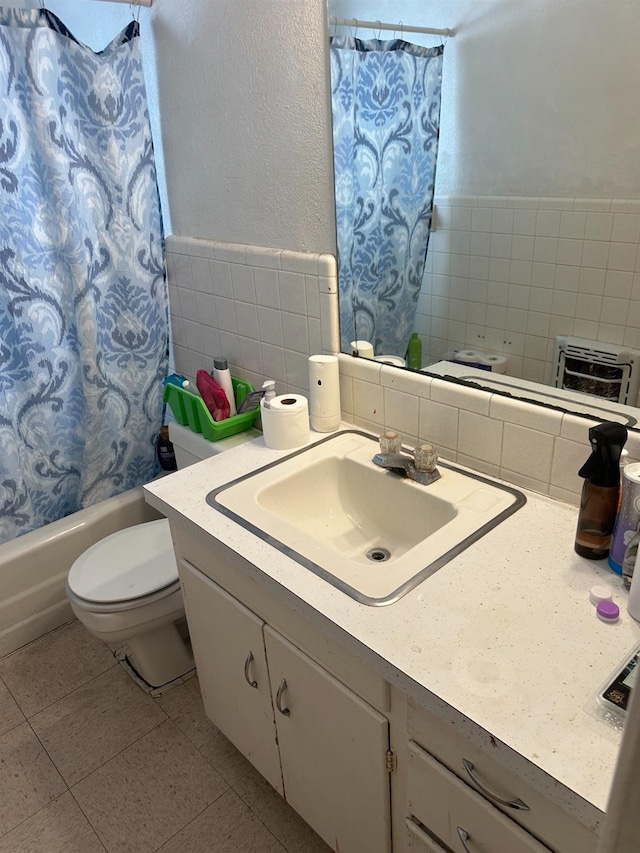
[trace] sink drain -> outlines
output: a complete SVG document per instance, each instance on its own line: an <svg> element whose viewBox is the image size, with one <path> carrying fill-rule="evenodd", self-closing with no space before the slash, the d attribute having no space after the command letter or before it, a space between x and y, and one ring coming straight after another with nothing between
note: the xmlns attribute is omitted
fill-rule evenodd
<svg viewBox="0 0 640 853"><path fill-rule="evenodd" d="M376 562L384 562L390 559L391 554L386 548L376 547L366 552L366 557L370 560Z"/></svg>

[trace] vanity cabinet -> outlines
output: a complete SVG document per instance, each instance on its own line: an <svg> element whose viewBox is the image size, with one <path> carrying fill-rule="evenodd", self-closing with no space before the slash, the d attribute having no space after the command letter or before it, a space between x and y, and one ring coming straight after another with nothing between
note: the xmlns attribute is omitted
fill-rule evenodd
<svg viewBox="0 0 640 853"><path fill-rule="evenodd" d="M562 800L567 791L550 777L542 790L523 774L508 770L514 757L509 749L465 719L430 711L360 660L335 632L329 619L323 631L310 622L294 597L285 600L266 587L261 576L236 566L234 553L195 527L170 519L192 642L207 715L333 850L350 853L418 853L596 853L596 832L571 814ZM514 809L512 802L520 799L529 809Z"/></svg>
<svg viewBox="0 0 640 853"><path fill-rule="evenodd" d="M349 853L390 853L390 791L387 755L389 747L389 724L387 718L339 681L334 676L185 559L178 560L187 617L207 715L333 850Z"/></svg>

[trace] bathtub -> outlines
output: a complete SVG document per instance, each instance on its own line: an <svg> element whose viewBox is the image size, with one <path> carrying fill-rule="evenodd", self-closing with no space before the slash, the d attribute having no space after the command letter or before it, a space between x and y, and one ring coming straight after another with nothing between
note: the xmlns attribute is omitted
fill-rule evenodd
<svg viewBox="0 0 640 853"><path fill-rule="evenodd" d="M16 649L74 618L65 593L66 576L70 567L77 557L90 546L109 534L132 525L161 517L158 512L144 502L142 487L137 487L26 534L0 546L0 657Z"/></svg>

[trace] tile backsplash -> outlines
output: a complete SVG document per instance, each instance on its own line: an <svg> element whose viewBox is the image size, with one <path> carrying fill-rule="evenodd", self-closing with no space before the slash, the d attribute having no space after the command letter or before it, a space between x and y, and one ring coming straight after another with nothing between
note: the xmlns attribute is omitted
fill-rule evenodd
<svg viewBox="0 0 640 853"><path fill-rule="evenodd" d="M591 452L588 437L588 428L599 421L448 381L345 355L340 355L342 412L344 419L376 434L391 428L397 430L408 445L426 442L434 444L442 457L531 490L575 505L579 503L582 482L577 473ZM631 460L640 459L640 432L630 433L626 446Z"/></svg>
<svg viewBox="0 0 640 853"><path fill-rule="evenodd" d="M536 381L549 382L556 335L569 335L640 349L640 200L473 196L436 197L434 221L415 327L422 336L426 364L439 360L445 352L467 348L502 354L508 358L508 374Z"/></svg>
<svg viewBox="0 0 640 853"><path fill-rule="evenodd" d="M234 373L259 387L265 377L276 379L278 390L308 394L308 355L316 352L335 353L339 350L337 276L335 257L169 236L166 243L175 368L191 377L199 367L209 367L214 356L226 356ZM435 444L443 457L523 487L576 505L582 484L576 473L589 454L588 428L595 421L452 382L340 354L341 400L344 420L374 432L395 428L409 445L425 440ZM627 444L631 458L640 459L640 433L633 433Z"/></svg>
<svg viewBox="0 0 640 853"><path fill-rule="evenodd" d="M211 369L213 356L226 357L232 371L259 387L265 377L275 379L278 391L308 392L308 355L316 353L338 352L338 309L336 260L332 255L305 253L172 236L168 236L166 242L168 279L175 367L177 371L193 377L199 368Z"/></svg>

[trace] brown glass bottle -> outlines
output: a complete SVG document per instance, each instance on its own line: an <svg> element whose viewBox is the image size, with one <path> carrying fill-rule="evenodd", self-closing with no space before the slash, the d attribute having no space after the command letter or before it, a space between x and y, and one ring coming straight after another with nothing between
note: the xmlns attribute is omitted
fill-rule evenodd
<svg viewBox="0 0 640 853"><path fill-rule="evenodd" d="M581 556L590 559L605 559L608 555L618 507L620 487L619 461L621 452L627 438L627 430L623 425L615 422L604 422L589 429L589 437L592 453L578 473L584 479L575 540L575 551Z"/></svg>
<svg viewBox="0 0 640 853"><path fill-rule="evenodd" d="M575 543L575 551L581 556L591 559L603 559L608 556L618 505L619 485L607 487L603 486L597 486L587 480L583 485Z"/></svg>

